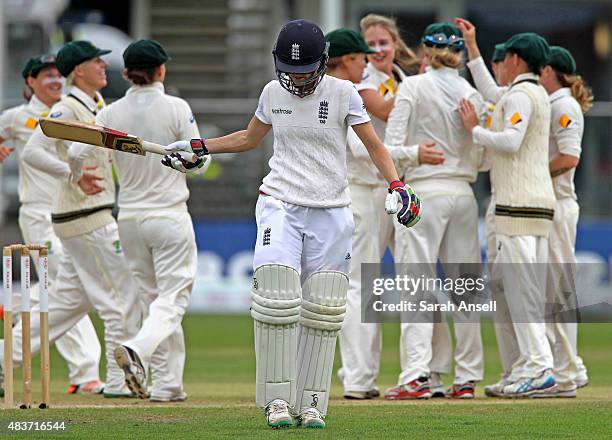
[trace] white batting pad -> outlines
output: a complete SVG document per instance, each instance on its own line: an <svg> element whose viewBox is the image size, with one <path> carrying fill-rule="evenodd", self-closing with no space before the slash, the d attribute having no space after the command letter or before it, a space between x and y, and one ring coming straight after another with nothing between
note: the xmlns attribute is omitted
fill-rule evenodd
<svg viewBox="0 0 612 440"><path fill-rule="evenodd" d="M296 409L297 414L310 407L317 408L322 415L326 415L329 397L329 393L337 335L342 326L346 309L346 301L348 286L348 278L344 273L333 271L323 271L314 273L308 277L303 286L303 299L300 314L300 322L298 334L298 354L297 363L298 367L297 390L298 399Z"/></svg>
<svg viewBox="0 0 612 440"><path fill-rule="evenodd" d="M287 266L271 264L258 267L254 272L253 279L251 314L254 320L256 363L256 402L258 406L264 408L271 400L280 399L287 401L290 406L294 406L296 398L296 364L297 326L301 296L300 276L296 270Z"/></svg>

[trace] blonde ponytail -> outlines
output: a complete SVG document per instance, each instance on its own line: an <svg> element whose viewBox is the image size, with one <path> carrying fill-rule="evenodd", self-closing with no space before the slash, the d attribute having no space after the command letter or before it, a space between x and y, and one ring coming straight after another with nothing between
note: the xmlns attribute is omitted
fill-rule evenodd
<svg viewBox="0 0 612 440"><path fill-rule="evenodd" d="M462 59L461 53L451 50L447 48L440 48L424 47L424 51L428 57L429 65L434 69L438 69L442 67L447 67L456 69L460 67Z"/></svg>
<svg viewBox="0 0 612 440"><path fill-rule="evenodd" d="M574 74L566 74L557 72L557 78L562 86L570 88L572 96L578 101L583 113L586 113L592 106L594 97L591 89L582 78L580 75Z"/></svg>
<svg viewBox="0 0 612 440"><path fill-rule="evenodd" d="M394 55L394 62L402 68L407 74L412 75L419 73L420 62L414 52L409 48L401 37L395 19L381 15L375 14L369 14L361 19L360 24L361 33L364 34L366 30L373 26L381 26L390 34L394 42L396 42L398 46Z"/></svg>

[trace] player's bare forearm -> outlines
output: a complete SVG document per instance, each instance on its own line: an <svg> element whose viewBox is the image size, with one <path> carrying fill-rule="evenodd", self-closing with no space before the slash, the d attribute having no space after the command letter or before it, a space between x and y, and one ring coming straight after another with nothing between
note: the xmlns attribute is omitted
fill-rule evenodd
<svg viewBox="0 0 612 440"><path fill-rule="evenodd" d="M394 105L394 99L390 99L386 100L381 96L376 91L367 89L360 91L360 95L362 98L368 112L385 122L386 122L392 109Z"/></svg>
<svg viewBox="0 0 612 440"><path fill-rule="evenodd" d="M579 158L575 156L560 153L556 155L550 160L549 164L549 168L551 176L555 177L565 173L569 171L577 166L579 162Z"/></svg>
<svg viewBox="0 0 612 440"><path fill-rule="evenodd" d="M252 150L258 146L261 141L269 131L272 125L264 124L255 117L253 117L250 122L246 130L238 131L222 137L206 139L206 146L210 154L227 153L234 153Z"/></svg>
<svg viewBox="0 0 612 440"><path fill-rule="evenodd" d="M383 176L389 183L400 179L389 153L382 142L378 137L370 121L368 123L353 125L352 128L361 140L366 148L374 164Z"/></svg>

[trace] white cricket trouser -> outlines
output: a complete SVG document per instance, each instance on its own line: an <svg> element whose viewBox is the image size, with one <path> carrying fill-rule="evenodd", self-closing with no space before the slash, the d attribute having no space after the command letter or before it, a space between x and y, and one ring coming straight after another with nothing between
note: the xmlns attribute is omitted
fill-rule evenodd
<svg viewBox="0 0 612 440"><path fill-rule="evenodd" d="M412 182L413 189L421 197L424 215L418 224L408 229L398 224L395 231L396 237L396 263L435 263L438 259L443 263L480 263L480 253L478 239L478 217L476 201L470 186L466 181L432 180ZM431 369L434 323L430 322L403 322L401 326L400 353L401 372L398 383L405 384L423 376L429 376ZM468 381L481 381L483 376L483 352L480 331L480 324L476 322L460 322L459 315L454 313L457 343L455 350L455 374L454 383L464 383Z"/></svg>
<svg viewBox="0 0 612 440"><path fill-rule="evenodd" d="M130 334L134 333L140 321L140 310L136 300L136 290L119 243L117 226L114 222L86 234L61 240L65 251L60 258L59 267L54 287L49 291L49 338L51 344L62 336L94 308L104 323L105 331L105 351L107 362L107 371L105 391L112 393L124 392L125 388L123 371L117 366L113 353L114 348ZM20 324L15 328L13 358L15 365L21 365L21 347L22 329ZM38 320L33 319L31 323L32 353L37 353L40 348L40 329Z"/></svg>
<svg viewBox="0 0 612 440"><path fill-rule="evenodd" d="M93 325L89 316L85 315L79 322L55 342L55 346L62 357L66 360L69 370L69 379L71 384L82 384L95 380L99 380L99 365L101 353L101 347ZM20 207L19 214L19 224L25 244L38 244L47 246L49 252L48 257L49 279L51 287L57 275L60 258L63 252L61 241L54 233L50 217L50 207L39 207L25 204ZM32 305L37 306L39 298L38 288L33 288L31 292ZM33 255L33 260L38 272L38 260L37 255ZM13 310L19 310L17 303Z"/></svg>
<svg viewBox="0 0 612 440"><path fill-rule="evenodd" d="M576 266L575 250L576 232L579 215L579 207L577 202L571 198L557 199L553 223L553 228L548 241L549 275L547 286L547 295L550 302L559 303L562 292L567 291L575 291L575 273L561 273L568 269L570 265ZM554 361L554 372L557 382L564 388L573 388L577 379L586 379L586 369L581 358L577 355L577 322L547 322L547 335L552 349Z"/></svg>
<svg viewBox="0 0 612 440"><path fill-rule="evenodd" d="M548 237L536 236L509 236L497 233L496 237L497 245L497 255L494 264L499 266L494 268L494 272L501 275L507 304L519 350L519 358L512 366L510 380L515 381L522 377L538 377L542 371L553 368L553 359L551 349L546 336L546 325L544 321L546 281L546 267L543 263L547 263L548 245Z"/></svg>
<svg viewBox="0 0 612 440"><path fill-rule="evenodd" d="M514 328L504 293L502 281L491 285L491 290L492 298L496 303L496 309L494 317L494 326L501 363L504 375L510 375L513 365L518 361L520 354ZM495 197L493 193L485 215L487 251L487 257L490 269L494 279L501 280L501 274L496 272L494 262L497 256L497 243L495 229Z"/></svg>
<svg viewBox="0 0 612 440"><path fill-rule="evenodd" d="M379 236L379 232L389 234L388 228L384 230L378 226L386 220L393 217L386 214L384 210L384 203L387 191L374 186L350 184L351 206L355 227L352 239L352 256L350 264L349 285L347 296L346 315L342 329L339 334L339 340L342 362L342 379L345 391L368 391L373 389L379 372L382 343L381 325L377 323L363 323L361 319L361 263L379 263L386 246L382 241L383 237Z"/></svg>
<svg viewBox="0 0 612 440"><path fill-rule="evenodd" d="M354 228L353 214L350 207L324 208L310 208L287 203L267 195L260 195L256 205L257 239L254 254L254 270L264 265L277 265L289 266L299 273L303 289L310 276L318 272L329 271L348 273L351 257L351 239ZM295 337L284 337L280 347L275 348L285 353L292 353L291 347L297 347L297 371L288 372L289 382L297 383L295 411L299 413L306 405L316 407L324 416L327 410L336 336L337 330L329 331L318 329L311 324L306 324L301 320L298 325ZM318 297L309 297L309 304L319 300L314 310L326 309L325 299L332 297L335 304L341 303L344 309L344 298L335 295L345 296L346 292L338 291L332 292L320 292ZM302 316L309 314L309 309L302 304L299 311ZM255 345L256 353L263 349L256 337ZM265 400L276 397L270 394ZM306 288L304 294L313 292ZM278 398L288 398L279 393ZM310 394L309 390L316 390Z"/></svg>
<svg viewBox="0 0 612 440"><path fill-rule="evenodd" d="M152 375L152 396L170 398L183 392L183 374L185 359L185 344L181 323L189 301L197 270L197 250L191 217L186 210L162 210L140 212L137 218L120 211L119 220L119 229L121 240L129 265L137 284L139 295L143 304L145 318L141 328L133 338L124 343L138 354L145 366L150 364Z"/></svg>

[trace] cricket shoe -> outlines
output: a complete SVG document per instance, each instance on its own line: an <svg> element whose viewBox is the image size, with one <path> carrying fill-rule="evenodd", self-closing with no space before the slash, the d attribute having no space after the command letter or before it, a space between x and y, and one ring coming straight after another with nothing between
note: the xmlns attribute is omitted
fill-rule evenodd
<svg viewBox="0 0 612 440"><path fill-rule="evenodd" d="M429 382L431 393L431 398L441 398L445 397L444 384L439 373L432 372L429 378Z"/></svg>
<svg viewBox="0 0 612 440"><path fill-rule="evenodd" d="M344 398L350 400L367 400L379 397L380 393L379 388L375 387L370 390L366 391L345 391L343 395Z"/></svg>
<svg viewBox="0 0 612 440"><path fill-rule="evenodd" d="M114 357L119 367L123 369L125 376L125 381L128 388L140 398L144 399L149 397L146 384L147 380L146 373L142 363L136 352L126 346L120 345L114 349Z"/></svg>
<svg viewBox="0 0 612 440"><path fill-rule="evenodd" d="M556 387L550 387L540 392L532 394L530 397L535 398L575 398L577 394L576 391L576 386L572 383L558 383Z"/></svg>
<svg viewBox="0 0 612 440"><path fill-rule="evenodd" d="M315 408L308 408L301 412L298 417L298 425L304 428L317 429L322 429L326 427L325 421L319 411Z"/></svg>
<svg viewBox="0 0 612 440"><path fill-rule="evenodd" d="M503 397L518 398L530 397L535 394L541 393L547 390L551 392L554 391L549 388L556 388L557 386L555 379L550 370L546 370L536 377L527 377L523 378L503 388Z"/></svg>
<svg viewBox="0 0 612 440"><path fill-rule="evenodd" d="M583 388L589 385L588 377L587 379L586 377L583 379L579 379L575 380L576 388L578 389Z"/></svg>
<svg viewBox="0 0 612 440"><path fill-rule="evenodd" d="M453 384L447 391L445 395L447 398L462 399L473 399L475 396L475 385L473 381L469 381L462 384Z"/></svg>
<svg viewBox="0 0 612 440"><path fill-rule="evenodd" d="M509 374L504 374L497 383L490 385L485 386L484 391L486 396L491 397L503 397L503 391L506 386L511 384L513 382L509 378Z"/></svg>
<svg viewBox="0 0 612 440"><path fill-rule="evenodd" d="M428 377L421 377L406 384L402 384L392 388L387 389L385 393L385 399L390 400L424 399L431 398L431 393Z"/></svg>
<svg viewBox="0 0 612 440"><path fill-rule="evenodd" d="M169 395L159 394L155 394L155 392L152 392L149 400L152 402L158 402L162 403L173 402L182 402L186 401L188 396L186 392L180 391L182 392Z"/></svg>
<svg viewBox="0 0 612 440"><path fill-rule="evenodd" d="M266 419L268 426L275 428L288 428L294 425L292 416L289 411L289 406L287 402L281 399L275 399L268 404L265 408Z"/></svg>
<svg viewBox="0 0 612 440"><path fill-rule="evenodd" d="M102 394L104 390L105 384L97 379L81 384L70 384L67 390L68 394L91 394L93 395L98 394Z"/></svg>

